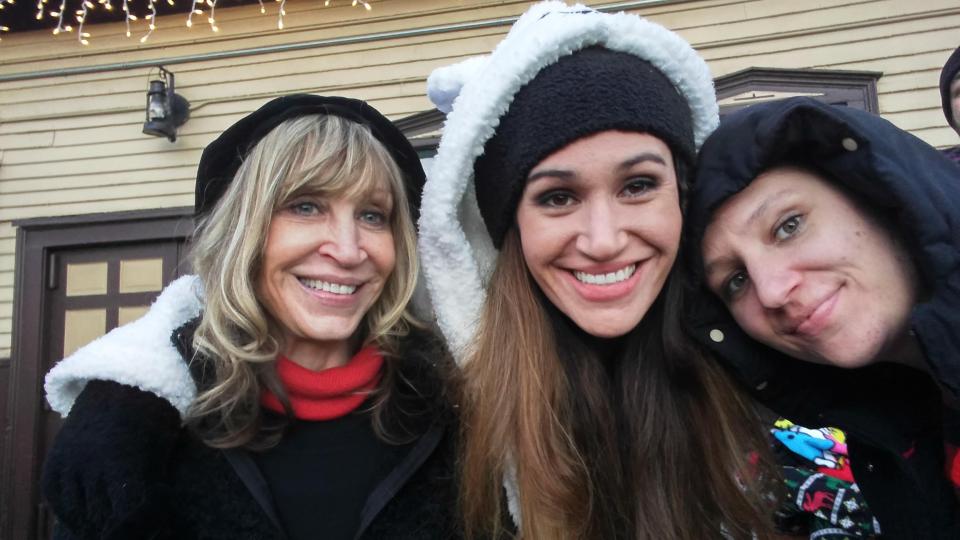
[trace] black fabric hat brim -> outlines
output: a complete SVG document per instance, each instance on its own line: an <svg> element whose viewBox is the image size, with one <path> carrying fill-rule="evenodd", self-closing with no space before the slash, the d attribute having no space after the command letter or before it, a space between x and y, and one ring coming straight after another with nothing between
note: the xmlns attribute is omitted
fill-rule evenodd
<svg viewBox="0 0 960 540"><path fill-rule="evenodd" d="M960 129L955 121L953 117L951 103L950 88L953 81L960 72L960 47L958 47L948 59L942 69L940 79L940 88L942 108L945 117L949 125L955 129Z"/></svg>
<svg viewBox="0 0 960 540"><path fill-rule="evenodd" d="M672 152L674 160L691 165L695 154L693 128L689 105L663 72L637 56L600 47L591 47L571 54L544 68L515 95L509 109L501 118L495 134L486 143L483 154L474 162L475 187L479 209L494 245L499 248L510 227L530 170L550 154L581 138L607 130L650 133L665 142Z"/></svg>
<svg viewBox="0 0 960 540"><path fill-rule="evenodd" d="M272 130L285 121L297 117L316 114L335 115L368 127L375 138L385 146L403 173L409 202L415 219L418 214L419 204L425 177L418 155L405 137L393 123L364 101L342 97L295 94L274 99L232 125L204 149L198 168L195 195L195 213L200 216L210 211L225 192L250 149Z"/></svg>

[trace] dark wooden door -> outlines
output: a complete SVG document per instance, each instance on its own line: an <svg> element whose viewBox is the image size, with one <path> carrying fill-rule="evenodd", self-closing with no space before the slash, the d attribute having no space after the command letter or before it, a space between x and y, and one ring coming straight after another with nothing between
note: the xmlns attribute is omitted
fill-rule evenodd
<svg viewBox="0 0 960 540"><path fill-rule="evenodd" d="M140 317L147 309L164 286L177 277L178 253L181 244L178 240L140 244L90 248L61 249L49 252L47 287L44 300L48 323L43 331L44 350L42 360L42 372L46 373L58 362L84 345L117 327ZM40 438L36 447L35 463L41 463L60 427L62 421L58 413L52 411L44 399L38 427ZM52 532L53 517L37 491L37 538L49 538Z"/></svg>

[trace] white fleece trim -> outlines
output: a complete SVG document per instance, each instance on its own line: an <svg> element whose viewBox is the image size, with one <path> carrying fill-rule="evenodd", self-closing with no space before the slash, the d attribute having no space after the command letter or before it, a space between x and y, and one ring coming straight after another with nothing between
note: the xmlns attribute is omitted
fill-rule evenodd
<svg viewBox="0 0 960 540"><path fill-rule="evenodd" d="M518 530L522 527L521 517L521 510L519 504L519 487L517 481L516 465L512 457L508 455L506 470L504 474L503 485L506 494L508 511L512 519Z"/></svg>
<svg viewBox="0 0 960 540"><path fill-rule="evenodd" d="M81 348L60 362L46 375L44 386L50 406L63 416L67 416L77 397L89 380L109 380L136 387L166 399L183 415L196 396L196 387L187 365L171 341L173 331L200 314L202 306L202 291L200 281L196 276L182 276L166 287L143 317L114 330Z"/></svg>
<svg viewBox="0 0 960 540"><path fill-rule="evenodd" d="M634 15L600 13L581 5L567 6L558 0L535 4L515 23L506 37L489 56L438 69L430 78L428 93L437 98L441 107L450 108L451 95L456 95L446 121L436 157L429 168L427 182L424 188L419 225L419 247L427 285L440 327L455 358L462 363L475 333L479 315L486 296L485 288L494 264L496 253L477 207L472 167L509 107L516 92L543 68L582 48L597 45L643 58L662 71L686 99L691 109L696 149L719 124L718 110L711 76L706 63L681 37L661 26Z"/></svg>

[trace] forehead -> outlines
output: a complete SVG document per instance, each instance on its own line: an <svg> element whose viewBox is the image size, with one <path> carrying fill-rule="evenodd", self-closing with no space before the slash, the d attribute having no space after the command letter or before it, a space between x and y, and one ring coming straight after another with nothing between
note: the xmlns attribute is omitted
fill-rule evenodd
<svg viewBox="0 0 960 540"><path fill-rule="evenodd" d="M672 165L672 155L668 146L660 139L648 133L607 130L577 139L549 155L532 168L531 175L543 169L559 167L567 169L585 169L614 166L641 154L650 154L658 157L665 164Z"/></svg>
<svg viewBox="0 0 960 540"><path fill-rule="evenodd" d="M789 166L771 168L762 173L743 190L727 199L714 213L708 229L716 225L728 227L748 227L755 224L776 208L777 204L796 200L808 203L829 202L839 199L846 201L847 197L822 176L810 170Z"/></svg>
<svg viewBox="0 0 960 540"><path fill-rule="evenodd" d="M349 171L343 170L322 170L317 174L307 177L293 175L287 180L289 197L310 193L347 199L356 201L374 199L392 199L395 186L388 172L376 167L365 167L360 170Z"/></svg>

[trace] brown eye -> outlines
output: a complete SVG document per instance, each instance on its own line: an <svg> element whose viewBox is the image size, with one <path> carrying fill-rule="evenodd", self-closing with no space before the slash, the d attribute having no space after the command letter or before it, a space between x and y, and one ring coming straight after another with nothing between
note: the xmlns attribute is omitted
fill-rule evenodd
<svg viewBox="0 0 960 540"><path fill-rule="evenodd" d="M629 180L623 190L623 194L628 197L636 197L645 195L657 187L657 182L649 177L640 177Z"/></svg>
<svg viewBox="0 0 960 540"><path fill-rule="evenodd" d="M550 191L537 198L537 204L543 206L558 208L562 208L572 205L575 201L574 197L569 193L562 191Z"/></svg>

